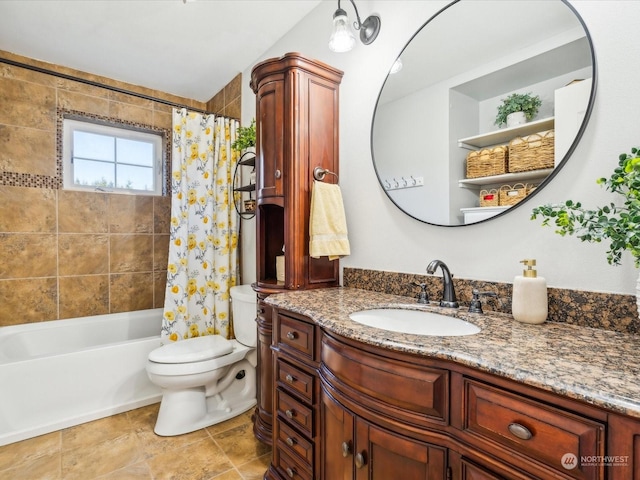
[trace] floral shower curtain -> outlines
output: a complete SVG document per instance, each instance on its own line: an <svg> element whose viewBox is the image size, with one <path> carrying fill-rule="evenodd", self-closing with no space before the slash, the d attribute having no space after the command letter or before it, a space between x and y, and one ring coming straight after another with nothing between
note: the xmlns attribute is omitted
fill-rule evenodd
<svg viewBox="0 0 640 480"><path fill-rule="evenodd" d="M238 160L237 153L230 146L235 139L238 121L174 108L172 133L171 210L170 242L163 322L161 335L163 343L206 335L220 334L226 338L230 337L232 330L230 323L230 289L238 281L238 217L233 204L232 175Z"/></svg>

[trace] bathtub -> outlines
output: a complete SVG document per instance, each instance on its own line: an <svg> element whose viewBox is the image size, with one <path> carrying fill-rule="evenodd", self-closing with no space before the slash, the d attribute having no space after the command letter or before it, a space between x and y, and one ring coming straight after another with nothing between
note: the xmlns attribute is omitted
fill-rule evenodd
<svg viewBox="0 0 640 480"><path fill-rule="evenodd" d="M160 333L162 318L162 309L147 310L0 327L0 446L158 402L162 399L160 389L149 381L145 367L149 352L160 345Z"/></svg>

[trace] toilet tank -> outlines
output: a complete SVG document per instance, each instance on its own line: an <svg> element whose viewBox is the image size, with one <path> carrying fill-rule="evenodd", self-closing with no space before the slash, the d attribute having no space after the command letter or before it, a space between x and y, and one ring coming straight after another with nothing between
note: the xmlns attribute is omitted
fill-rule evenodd
<svg viewBox="0 0 640 480"><path fill-rule="evenodd" d="M255 321L256 317L257 295L250 285L240 285L231 287L230 292L232 303L233 325L235 336L238 341L244 345L254 347L257 343L257 329Z"/></svg>

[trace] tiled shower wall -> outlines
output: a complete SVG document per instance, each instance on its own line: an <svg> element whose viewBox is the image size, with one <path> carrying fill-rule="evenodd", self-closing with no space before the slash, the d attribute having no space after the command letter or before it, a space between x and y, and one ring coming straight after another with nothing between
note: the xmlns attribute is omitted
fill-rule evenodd
<svg viewBox="0 0 640 480"><path fill-rule="evenodd" d="M0 326L160 307L164 302L170 211L170 197L139 196L93 192L66 191L58 188L60 171L57 162L56 122L58 108L158 128L171 130L171 106L7 64L0 64ZM215 108L217 113L239 118L240 75L215 96L223 103L204 103L71 70L0 51L0 57L41 67L200 109Z"/></svg>

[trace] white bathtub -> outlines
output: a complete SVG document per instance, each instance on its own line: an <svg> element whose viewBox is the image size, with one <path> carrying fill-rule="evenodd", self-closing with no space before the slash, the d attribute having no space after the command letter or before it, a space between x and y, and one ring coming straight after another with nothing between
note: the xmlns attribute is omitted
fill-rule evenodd
<svg viewBox="0 0 640 480"><path fill-rule="evenodd" d="M149 310L93 316L4 327L0 327L0 446L64 428L158 402L161 398L161 390L149 381L145 368L149 352L160 345L162 309Z"/></svg>

